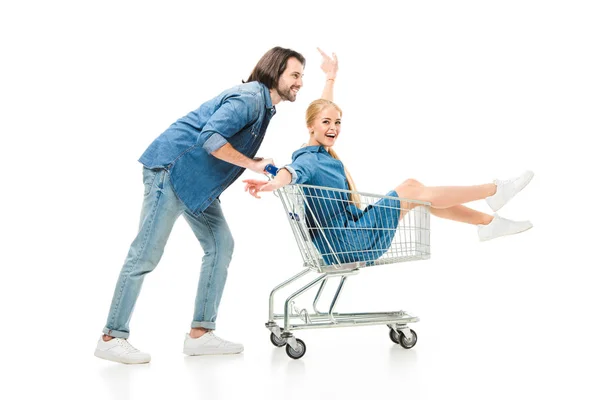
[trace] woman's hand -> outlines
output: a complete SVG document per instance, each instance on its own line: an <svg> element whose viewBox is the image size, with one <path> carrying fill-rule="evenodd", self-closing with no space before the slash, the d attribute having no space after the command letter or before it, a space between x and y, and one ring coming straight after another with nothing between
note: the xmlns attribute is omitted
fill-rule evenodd
<svg viewBox="0 0 600 400"><path fill-rule="evenodd" d="M277 189L272 181L264 181L252 179L244 180L243 181L246 185L244 190L253 196L257 198L261 198L257 193L262 192L272 191Z"/></svg>
<svg viewBox="0 0 600 400"><path fill-rule="evenodd" d="M327 79L335 79L337 75L338 67L338 60L336 54L332 52L332 57L329 56L319 48L317 48L323 57L321 65L321 69L325 72Z"/></svg>

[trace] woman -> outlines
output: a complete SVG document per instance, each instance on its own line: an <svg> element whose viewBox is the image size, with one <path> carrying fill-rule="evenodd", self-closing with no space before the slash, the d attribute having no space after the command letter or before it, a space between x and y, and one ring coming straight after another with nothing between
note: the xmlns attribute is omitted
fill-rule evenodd
<svg viewBox="0 0 600 400"><path fill-rule="evenodd" d="M452 186L428 187L413 179L408 179L388 193L386 198L365 209L361 210L358 195L341 192L315 189L305 189L310 208L316 214L307 216L308 227L321 226L320 230L310 230L323 233L311 235L313 242L323 255L326 264L375 260L387 251L399 220L418 204L400 200L408 199L431 203L430 213L436 216L477 226L480 240L489 240L502 236L522 232L533 227L529 221L513 221L494 215L486 214L461 205L468 202L485 199L493 211L497 211L529 183L533 176L533 172L527 171L517 178L472 186ZM340 135L342 111L332 100L332 85L336 74L329 74L323 98L310 103L306 113L306 123L310 137L308 145L293 153L292 163L279 170L275 178L267 182L253 179L245 180L245 190L255 197L260 198L259 193L276 190L288 184L301 184L355 191L356 187L351 176L332 148ZM337 59L333 60L324 58L325 62L334 62L336 67L330 70L337 71Z"/></svg>

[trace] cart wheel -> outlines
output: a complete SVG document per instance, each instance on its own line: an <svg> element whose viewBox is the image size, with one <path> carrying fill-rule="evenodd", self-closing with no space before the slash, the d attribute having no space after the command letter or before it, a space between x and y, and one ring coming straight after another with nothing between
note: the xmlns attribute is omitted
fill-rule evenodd
<svg viewBox="0 0 600 400"><path fill-rule="evenodd" d="M274 345L277 347L282 347L286 345L286 340L282 338L278 338L274 333L271 333L270 338L271 341L273 345Z"/></svg>
<svg viewBox="0 0 600 400"><path fill-rule="evenodd" d="M400 331L400 343L399 343L403 348L408 349L409 349L415 346L417 342L417 336L415 332L411 329L412 336L411 340L407 339L405 334L404 333Z"/></svg>
<svg viewBox="0 0 600 400"><path fill-rule="evenodd" d="M299 351L294 350L290 344L287 344L286 348L286 352L289 357L293 359L298 359L302 357L305 353L306 351L306 347L305 343L301 340L300 339L296 339L296 341L300 347Z"/></svg>
<svg viewBox="0 0 600 400"><path fill-rule="evenodd" d="M398 344L400 344L400 336L395 329L390 329L389 335L391 340L395 343Z"/></svg>

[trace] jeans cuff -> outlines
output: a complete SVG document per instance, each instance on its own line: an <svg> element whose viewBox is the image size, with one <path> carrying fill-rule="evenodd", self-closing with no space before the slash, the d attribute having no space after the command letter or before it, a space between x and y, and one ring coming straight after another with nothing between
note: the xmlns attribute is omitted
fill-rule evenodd
<svg viewBox="0 0 600 400"><path fill-rule="evenodd" d="M191 325L192 328L202 328L210 330L215 330L216 326L217 325L213 322L205 321L193 321Z"/></svg>
<svg viewBox="0 0 600 400"><path fill-rule="evenodd" d="M116 338L120 338L127 339L129 336L129 332L124 332L110 329L105 327L103 330L103 333L109 336L111 336Z"/></svg>

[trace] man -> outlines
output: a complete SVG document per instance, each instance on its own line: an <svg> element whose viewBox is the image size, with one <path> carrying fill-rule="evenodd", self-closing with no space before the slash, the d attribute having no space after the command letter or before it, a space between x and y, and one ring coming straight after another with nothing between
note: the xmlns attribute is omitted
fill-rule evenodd
<svg viewBox="0 0 600 400"><path fill-rule="evenodd" d="M301 87L305 61L301 54L289 49L275 47L264 54L255 67L246 82L227 90L175 122L150 145L139 160L143 165L145 192L138 234L132 244L118 279L105 328L96 348L95 355L103 359L130 364L150 362L150 355L134 348L127 340L129 336L129 322L145 276L155 268L159 261L175 221L182 213L205 251L196 298L193 322L184 342L184 353L189 355L241 353L243 345L226 341L213 334L219 305L223 291L234 246L234 242L221 209L219 195L247 169L260 173L274 160L254 158L261 144L270 121L275 113L275 105L283 101L295 101L297 93Z"/></svg>

